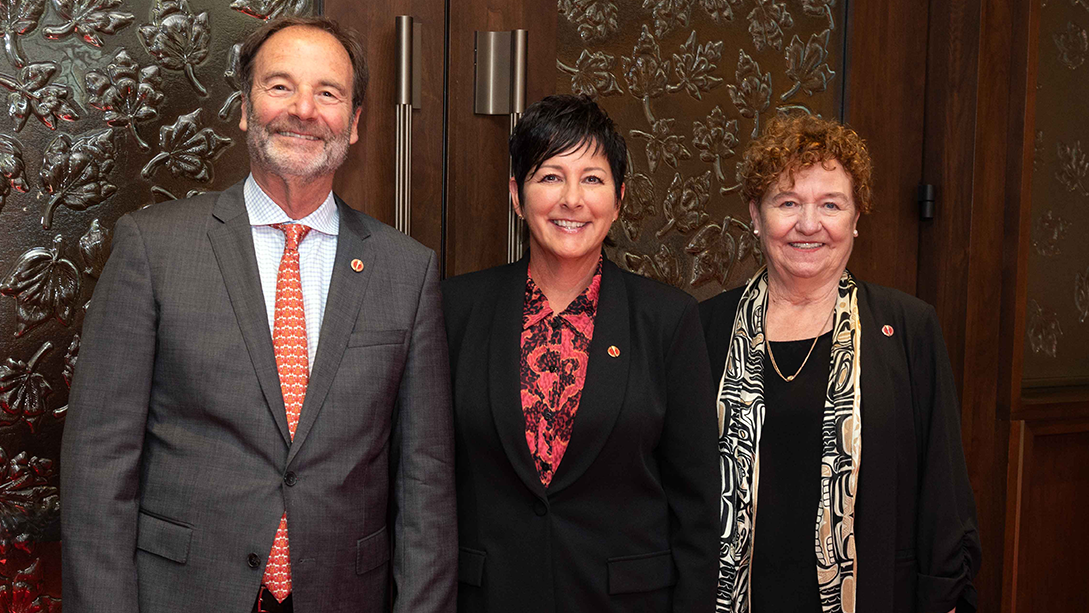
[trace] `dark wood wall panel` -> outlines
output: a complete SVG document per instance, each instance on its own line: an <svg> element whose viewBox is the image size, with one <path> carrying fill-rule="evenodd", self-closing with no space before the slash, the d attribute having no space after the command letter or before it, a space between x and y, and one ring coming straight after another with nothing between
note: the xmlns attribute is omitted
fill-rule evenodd
<svg viewBox="0 0 1089 613"><path fill-rule="evenodd" d="M410 15L422 26L422 79L421 108L413 112L412 201L411 236L436 251L440 251L442 230L442 152L444 51L445 41L445 6L443 0L369 0L365 3L346 0L324 0L324 14L363 33L371 79L361 112L358 143L351 148L348 159L338 172L333 190L351 205L392 226L394 219L394 166L396 113L394 103L396 55L395 46L395 16Z"/></svg>
<svg viewBox="0 0 1089 613"><path fill-rule="evenodd" d="M1013 613L1028 613L1038 611L1084 611L1089 587L1089 575L1085 571L1085 553L1089 548L1089 522L1085 522L1085 509L1089 507L1089 420L1059 423L1039 422L1016 422L1013 429L1018 455L1011 457L1011 473L1021 488L1020 505L1015 505L1016 513L1012 525L1018 526L1016 542L1017 557L1009 572L1011 579L1002 611Z"/></svg>
<svg viewBox="0 0 1089 613"><path fill-rule="evenodd" d="M1029 4L1012 0L953 0L930 2L923 181L939 187L936 219L922 223L919 238L918 296L936 306L961 395L963 440L977 505L985 561L976 582L980 595L980 611L997 611L1001 607L1004 549L1006 529L1009 413L1018 402L1019 388L1009 382L1020 378L1019 365L1012 357L1022 348L1017 296L1023 296L1023 278L1017 272L1024 206L1025 134L1031 133L1025 112L1029 78L1026 60Z"/></svg>
<svg viewBox="0 0 1089 613"><path fill-rule="evenodd" d="M555 92L557 4L553 1L525 2L514 0L452 0L449 18L447 156L447 226L446 275L451 276L505 263L507 255L507 190L509 159L507 146L510 124L509 116L474 115L474 32L528 29L527 105Z"/></svg>
<svg viewBox="0 0 1089 613"><path fill-rule="evenodd" d="M859 278L893 287L910 294L916 291L919 215L916 195L922 172L924 106L921 102L926 86L927 20L927 6L903 2L852 2L849 25L847 87L845 95L845 121L866 139L874 164L874 191L875 211L862 219L849 267Z"/></svg>

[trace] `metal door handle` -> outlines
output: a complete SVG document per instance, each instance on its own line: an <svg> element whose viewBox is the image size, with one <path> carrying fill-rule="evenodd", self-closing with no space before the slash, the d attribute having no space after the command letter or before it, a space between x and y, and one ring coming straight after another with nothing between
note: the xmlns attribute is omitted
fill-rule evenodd
<svg viewBox="0 0 1089 613"><path fill-rule="evenodd" d="M475 89L474 112L478 114L495 115L510 114L510 133L512 133L525 108L528 49L528 30L521 29L512 31L494 32L476 32L475 43ZM508 195L508 262L514 262L521 258L524 248L522 239L524 223L514 211L512 195ZM509 164L508 178L513 175L513 169Z"/></svg>
<svg viewBox="0 0 1089 613"><path fill-rule="evenodd" d="M394 227L409 236L411 229L411 171L412 149L412 110L420 108L420 72L419 68L420 54L420 37L419 24L414 23L414 17L404 15L396 17L396 75L395 88L396 126Z"/></svg>
<svg viewBox="0 0 1089 613"><path fill-rule="evenodd" d="M528 30L513 30L512 35L511 47L512 61L510 130L512 134L525 109L528 44ZM508 191L508 262L514 262L520 259L524 251L523 238L525 222L515 213L513 205L513 197ZM513 163L509 162L508 176L513 176Z"/></svg>

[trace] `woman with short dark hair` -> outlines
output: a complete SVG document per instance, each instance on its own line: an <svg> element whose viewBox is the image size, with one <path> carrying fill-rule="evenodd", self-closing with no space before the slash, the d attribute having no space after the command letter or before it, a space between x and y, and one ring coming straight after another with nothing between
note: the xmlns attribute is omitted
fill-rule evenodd
<svg viewBox="0 0 1089 613"><path fill-rule="evenodd" d="M609 117L586 97L552 96L528 107L510 140L514 176L509 183L516 210L529 227L529 253L520 262L446 280L443 291L453 385L459 534L459 611L504 613L572 611L709 613L713 611L717 566L718 468L710 372L695 300L679 290L621 270L603 255L602 244L623 202L626 148Z"/></svg>

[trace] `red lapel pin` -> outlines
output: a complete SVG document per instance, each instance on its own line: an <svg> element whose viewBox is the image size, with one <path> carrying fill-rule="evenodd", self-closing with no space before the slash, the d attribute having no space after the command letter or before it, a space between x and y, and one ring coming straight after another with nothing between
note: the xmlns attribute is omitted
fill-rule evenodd
<svg viewBox="0 0 1089 613"><path fill-rule="evenodd" d="M893 335L894 331L893 327L889 325L884 325L882 328L882 332L885 336L890 337Z"/></svg>
<svg viewBox="0 0 1089 613"><path fill-rule="evenodd" d="M608 348L607 352L609 356L615 358L619 357L620 353L619 348L613 345Z"/></svg>
<svg viewBox="0 0 1089 613"><path fill-rule="evenodd" d="M351 262L351 267L356 273L361 272L364 268L363 262L359 259L353 259Z"/></svg>

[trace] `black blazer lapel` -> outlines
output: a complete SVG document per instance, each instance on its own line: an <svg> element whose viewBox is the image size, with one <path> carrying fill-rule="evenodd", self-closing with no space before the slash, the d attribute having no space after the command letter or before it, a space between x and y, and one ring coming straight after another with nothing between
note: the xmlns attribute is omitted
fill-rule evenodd
<svg viewBox="0 0 1089 613"><path fill-rule="evenodd" d="M242 182L221 193L213 208L213 216L222 223L212 223L208 236L225 282L229 297L268 407L286 443L290 444L290 436L265 304L256 259L249 220L245 208Z"/></svg>
<svg viewBox="0 0 1089 613"><path fill-rule="evenodd" d="M861 376L862 460L859 469L859 482L855 508L856 512L855 534L859 558L877 570L870 579L879 585L887 581L887 589L892 590L891 574L882 569L893 569L896 534L893 530L881 529L877 527L890 525L888 516L897 512L898 490L898 429L896 417L898 402L891 366L903 359L899 353L900 340L896 337L886 337L881 330L882 326L889 323L875 307L864 284L860 283L858 298L860 325L862 332Z"/></svg>
<svg viewBox="0 0 1089 613"><path fill-rule="evenodd" d="M633 349L630 340L629 303L625 284L620 269L606 258L603 263L602 278L586 377L568 448L555 474L549 489L550 493L560 491L578 479L594 461L611 433L621 410L627 390L629 368ZM609 347L616 347L620 352L615 358L609 354Z"/></svg>
<svg viewBox="0 0 1089 613"><path fill-rule="evenodd" d="M319 339L318 349L312 367L305 397L294 439L287 461L289 466L304 442L315 421L337 372L351 333L355 326L364 296L373 274L375 257L374 251L365 249L365 240L370 234L358 215L337 197L340 220L336 254ZM354 258L363 261L363 269L358 273L350 267Z"/></svg>
<svg viewBox="0 0 1089 613"><path fill-rule="evenodd" d="M516 264L502 268L494 304L494 317L488 330L489 342L488 364L490 404L499 438L510 461L516 472L530 490L543 499L545 491L526 443L525 424L520 392L520 340L528 260L528 255Z"/></svg>

